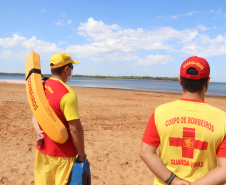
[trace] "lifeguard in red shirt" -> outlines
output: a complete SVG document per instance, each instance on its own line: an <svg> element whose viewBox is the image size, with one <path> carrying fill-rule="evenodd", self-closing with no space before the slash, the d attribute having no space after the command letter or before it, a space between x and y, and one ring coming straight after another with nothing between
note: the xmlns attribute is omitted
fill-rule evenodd
<svg viewBox="0 0 226 185"><path fill-rule="evenodd" d="M66 185L68 182L69 176L77 154L79 154L77 160L83 162L85 158L84 137L83 128L81 124L79 115L78 110L78 105L77 96L73 90L68 86L65 83L69 81L72 77L73 68L73 64L79 64L79 62L72 60L68 54L64 53L60 53L53 55L50 61L50 65L52 77L43 83L45 91L45 93L50 105L59 118L68 130L68 138L66 142L62 144L57 143L50 139L46 133L44 133L34 117L33 116L32 122L35 129L37 133L37 140L35 166L35 185Z"/></svg>

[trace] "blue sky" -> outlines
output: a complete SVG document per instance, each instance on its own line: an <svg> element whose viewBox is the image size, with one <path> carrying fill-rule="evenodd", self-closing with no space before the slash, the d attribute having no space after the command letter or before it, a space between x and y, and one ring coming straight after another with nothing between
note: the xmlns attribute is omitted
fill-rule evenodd
<svg viewBox="0 0 226 185"><path fill-rule="evenodd" d="M49 60L53 54L61 52L67 52L75 60L79 60L80 64L75 67L74 74L89 75L132 76L175 77L179 76L179 69L182 62L190 56L199 56L205 58L209 62L211 69L211 81L218 82L226 82L226 1L220 0L216 1L208 0L192 0L188 1L182 0L160 0L156 1L152 0L79 0L67 0L63 1L55 0L10 0L6 1L0 0L0 5L1 9L0 14L0 63L1 65L0 72L15 72L24 73L26 57L30 51L35 51L40 55L42 72L45 74L50 73Z"/></svg>

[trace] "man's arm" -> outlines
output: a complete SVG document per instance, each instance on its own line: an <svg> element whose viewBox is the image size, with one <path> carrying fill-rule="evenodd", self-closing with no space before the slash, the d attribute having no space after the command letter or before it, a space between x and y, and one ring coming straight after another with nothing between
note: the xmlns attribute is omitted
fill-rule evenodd
<svg viewBox="0 0 226 185"><path fill-rule="evenodd" d="M140 156L145 163L153 173L165 182L171 175L173 173L169 171L166 167L162 161L159 157L157 153L156 154L157 147L151 145L145 144L147 143L142 142L140 153ZM180 179L176 177L175 177L173 181L172 180L171 185L190 185L190 183L186 181Z"/></svg>
<svg viewBox="0 0 226 185"><path fill-rule="evenodd" d="M44 131L41 130L35 117L34 116L33 114L32 116L32 124L35 130L37 135L36 144L40 146L41 145L43 144L44 138Z"/></svg>
<svg viewBox="0 0 226 185"><path fill-rule="evenodd" d="M193 185L201 185L199 184L208 185L224 185L222 184L226 183L226 158L218 158L218 166L212 170L206 175L200 179L190 184Z"/></svg>
<svg viewBox="0 0 226 185"><path fill-rule="evenodd" d="M85 154L84 139L84 135L83 128L81 124L80 119L78 119L74 120L68 121L71 135L72 137L73 142L79 154L79 160L80 162L84 162Z"/></svg>
<svg viewBox="0 0 226 185"><path fill-rule="evenodd" d="M41 131L41 130L36 119L34 115L32 115L32 124L37 134L39 131Z"/></svg>

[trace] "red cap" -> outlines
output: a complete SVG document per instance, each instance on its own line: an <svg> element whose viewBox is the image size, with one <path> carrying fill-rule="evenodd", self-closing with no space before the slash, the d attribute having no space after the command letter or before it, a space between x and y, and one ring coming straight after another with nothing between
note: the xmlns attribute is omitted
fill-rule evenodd
<svg viewBox="0 0 226 185"><path fill-rule="evenodd" d="M210 73L210 67L207 61L203 58L195 56L193 56L189 58L182 63L180 71L180 76L185 77L183 78L194 79L198 79L205 78L209 77ZM198 73L199 74L195 75L187 74L187 70L192 67L196 69Z"/></svg>

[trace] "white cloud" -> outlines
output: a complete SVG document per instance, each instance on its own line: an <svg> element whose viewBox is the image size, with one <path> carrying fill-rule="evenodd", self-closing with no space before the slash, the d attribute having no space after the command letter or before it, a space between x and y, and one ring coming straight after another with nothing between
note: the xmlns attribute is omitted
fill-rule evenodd
<svg viewBox="0 0 226 185"><path fill-rule="evenodd" d="M220 8L216 10L212 10L209 12L216 14L221 14L222 12L222 8Z"/></svg>
<svg viewBox="0 0 226 185"><path fill-rule="evenodd" d="M195 41L186 43L183 47L181 51L181 52L186 53L192 55L196 55L201 56L205 58L209 57L214 56L226 55L226 35L219 35L212 39L207 35L201 35L201 33Z"/></svg>
<svg viewBox="0 0 226 185"><path fill-rule="evenodd" d="M78 29L81 36L85 37L90 44L79 46L80 45L69 46L66 50L72 53L77 53L78 56L82 57L89 56L92 60L97 61L117 61L115 60L127 61L129 57L127 56L133 56L132 59L138 58L138 53L141 51L155 51L160 50L168 52L172 52L176 50L178 46L189 41L195 39L198 34L197 30L188 30L179 31L169 27L165 27L154 30L143 30L142 28L134 29L129 29L131 28L124 29L115 24L113 25L106 25L101 21L97 21L90 17L87 22L81 23ZM114 53L118 57L118 53L124 53L120 59L113 57ZM176 47L171 43L177 42ZM111 55L111 57L102 57L106 55Z"/></svg>
<svg viewBox="0 0 226 185"><path fill-rule="evenodd" d="M209 29L209 28L203 25L199 25L198 24L197 29L201 31L205 31Z"/></svg>
<svg viewBox="0 0 226 185"><path fill-rule="evenodd" d="M136 61L143 55L139 52L146 51L154 52L161 51L166 53L166 54L170 53L197 54L201 54L203 57L215 55L221 55L226 54L226 50L223 49L226 47L225 36L217 36L216 38L210 39L208 35L199 33L199 30L204 31L210 29L201 24L195 29L176 30L176 29L169 27L164 27L153 30L145 30L141 28L133 29L128 28L124 29L115 24L113 25L106 25L101 21L97 21L90 17L87 22L81 23L78 29L81 36L85 37L89 44L83 45L72 45L67 47L66 51L74 53L79 57L88 57L95 61L126 61L130 60L132 61ZM139 60L138 64L155 64L148 59L143 60ZM158 62L164 64L164 62L160 62L160 60L154 59ZM219 48L219 52L215 49L213 48ZM206 47L208 52L205 52Z"/></svg>
<svg viewBox="0 0 226 185"><path fill-rule="evenodd" d="M199 13L201 12L196 11L194 12L190 12L182 14L177 15L165 16L159 16L156 18L163 19L176 19L180 17L191 16L195 14Z"/></svg>
<svg viewBox="0 0 226 185"><path fill-rule="evenodd" d="M121 28L118 24L108 25L101 20L97 21L90 17L87 22L81 23L78 29L79 35L85 39L86 39L86 44L80 45L70 45L65 48L59 48L65 46L64 42L57 41L56 43L46 41L39 39L34 36L30 38L23 37L16 34L6 38L0 38L0 49L3 48L1 53L3 53L1 57L8 57L12 55L16 56L16 53L28 52L32 50L38 52L42 56L48 58L53 54L59 52L67 52L76 58L86 57L95 62L106 62L131 61L131 63L136 63L136 65L144 65L165 64L174 60L173 55L177 54L190 55L198 55L204 57L226 55L226 35L224 34L212 38L199 30L204 31L209 29L203 25L199 25L196 29L190 29L178 30L171 27L161 27L156 29L148 30L141 28L134 29L128 28ZM160 52L163 55L156 55ZM76 37L78 36L74 35L72 36Z"/></svg>
<svg viewBox="0 0 226 185"><path fill-rule="evenodd" d="M67 21L63 19L61 20L57 21L59 22L53 23L59 26L65 26L65 24L71 24L72 22L72 20L69 20Z"/></svg>
<svg viewBox="0 0 226 185"><path fill-rule="evenodd" d="M195 13L199 13L197 12L190 12L182 15L187 16L191 16L195 14Z"/></svg>
<svg viewBox="0 0 226 185"><path fill-rule="evenodd" d="M0 58L6 59L11 61L15 61L24 62L26 59L28 53L24 51L20 51L8 50L4 50L2 54L1 53Z"/></svg>
<svg viewBox="0 0 226 185"><path fill-rule="evenodd" d="M63 45L68 44L68 42L62 41L58 41L58 43L57 41L58 45L62 45L65 44Z"/></svg>
<svg viewBox="0 0 226 185"><path fill-rule="evenodd" d="M0 46L2 46L4 48L14 48L20 45L20 43L24 41L25 40L27 39L24 37L22 37L16 34L13 34L13 36L11 39L10 37L6 38L0 38Z"/></svg>
<svg viewBox="0 0 226 185"><path fill-rule="evenodd" d="M75 45L73 46L69 46L66 50L67 53L72 54L70 55L76 58L89 57L92 61L97 62L109 62L128 61L134 61L138 59L138 56L135 55L131 53L126 53L121 51L111 50L111 48L101 46L93 45L85 45L81 46L79 45Z"/></svg>
<svg viewBox="0 0 226 185"><path fill-rule="evenodd" d="M174 15L169 17L172 19L177 19L179 17L176 15Z"/></svg>
<svg viewBox="0 0 226 185"><path fill-rule="evenodd" d="M27 50L31 50L41 53L54 53L59 51L60 50L55 43L52 43L41 40L38 40L34 35L33 37L24 41L21 45L22 46Z"/></svg>
<svg viewBox="0 0 226 185"><path fill-rule="evenodd" d="M50 56L51 55L64 50L60 48L54 43L47 42L42 40L38 40L34 35L32 38L28 38L22 37L16 34L15 33L12 37L4 38L0 38L0 49L1 53L0 58L9 59L15 61L24 61L26 58L27 54L31 51L35 51L39 53L43 58L49 58ZM1 47L5 49L1 50Z"/></svg>
<svg viewBox="0 0 226 185"><path fill-rule="evenodd" d="M148 66L156 64L166 64L173 61L175 58L169 55L148 55L150 56L146 56L148 57L144 60L139 59L137 63L135 63L135 65L140 66Z"/></svg>
<svg viewBox="0 0 226 185"><path fill-rule="evenodd" d="M207 13L209 14L213 14L214 17L212 18L216 19L223 18L221 17L225 18L226 13L225 15L222 11L222 8L220 8L216 10L212 10Z"/></svg>
<svg viewBox="0 0 226 185"><path fill-rule="evenodd" d="M5 58L8 59L12 57L13 53L11 50L4 50L2 56L1 54L1 58Z"/></svg>
<svg viewBox="0 0 226 185"><path fill-rule="evenodd" d="M72 20L67 18L67 15L65 13L61 13L61 15L60 13L61 19L55 23L53 24L60 26L65 26L67 24L71 24L72 22Z"/></svg>
<svg viewBox="0 0 226 185"><path fill-rule="evenodd" d="M61 20L55 23L53 23L59 26L64 26L64 20Z"/></svg>
<svg viewBox="0 0 226 185"><path fill-rule="evenodd" d="M101 21L96 21L92 18L90 18L89 17L88 22L84 23L80 23L80 25L78 29L79 30L79 34L83 36L93 38L95 40L103 40L109 37L113 37L116 36L114 32L115 31L119 29L117 25L112 25L110 26L105 24Z"/></svg>

